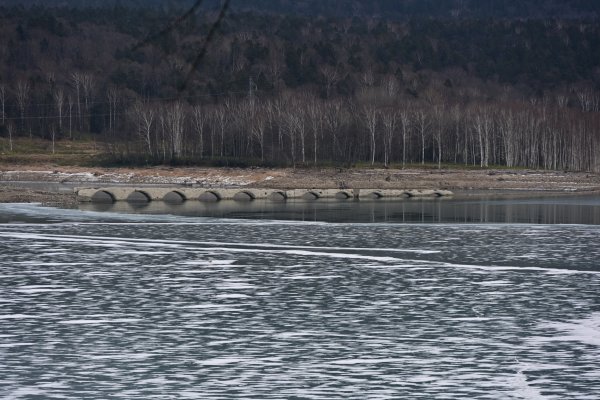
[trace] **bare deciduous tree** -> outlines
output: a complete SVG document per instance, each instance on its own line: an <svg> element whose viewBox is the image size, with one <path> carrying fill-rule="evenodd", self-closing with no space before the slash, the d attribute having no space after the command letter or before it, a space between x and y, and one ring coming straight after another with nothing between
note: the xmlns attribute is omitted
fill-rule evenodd
<svg viewBox="0 0 600 400"><path fill-rule="evenodd" d="M375 84L375 79L373 71L371 68L367 68L367 70L361 75L360 80L361 84L365 87L371 87Z"/></svg>
<svg viewBox="0 0 600 400"><path fill-rule="evenodd" d="M254 138L258 141L260 149L261 155L261 161L265 161L264 160L265 132L267 127L267 121L268 115L267 111L263 109L260 109L252 115L251 120L251 133Z"/></svg>
<svg viewBox="0 0 600 400"><path fill-rule="evenodd" d="M395 99L398 93L398 84L397 79L393 76L388 76L384 79L383 83L383 87L385 92L385 94L389 99Z"/></svg>
<svg viewBox="0 0 600 400"><path fill-rule="evenodd" d="M183 150L183 141L185 117L184 108L182 102L175 102L167 108L166 120L171 143L171 152L172 156L176 157L181 155Z"/></svg>
<svg viewBox="0 0 600 400"><path fill-rule="evenodd" d="M363 108L363 116L365 125L369 135L370 140L371 160L371 165L375 164L376 142L376 137L379 118L379 111L374 106L368 105Z"/></svg>
<svg viewBox="0 0 600 400"><path fill-rule="evenodd" d="M51 131L52 149L52 154L55 154L55 150L56 132L56 128L54 124L52 124L51 127Z"/></svg>
<svg viewBox="0 0 600 400"><path fill-rule="evenodd" d="M589 88L584 88L577 91L576 94L580 104L581 108L585 112L598 111L600 103L600 97Z"/></svg>
<svg viewBox="0 0 600 400"><path fill-rule="evenodd" d="M198 138L199 148L199 158L202 159L204 151L204 132L206 124L208 120L208 114L201 106L197 105L192 108L192 119L194 127L195 132Z"/></svg>
<svg viewBox="0 0 600 400"><path fill-rule="evenodd" d="M423 109L421 109L416 112L416 121L420 136L421 140L421 164L425 164L425 152L427 132L430 125L430 121L427 115Z"/></svg>
<svg viewBox="0 0 600 400"><path fill-rule="evenodd" d="M313 159L314 165L317 165L319 142L320 138L322 137L325 117L324 115L323 104L315 101L308 103L307 114L310 122L310 126L313 138Z"/></svg>
<svg viewBox="0 0 600 400"><path fill-rule="evenodd" d="M284 100L280 97L275 100L273 104L273 119L279 121L277 125L277 129L278 147L279 151L283 151L283 138L284 124L286 104Z"/></svg>
<svg viewBox="0 0 600 400"><path fill-rule="evenodd" d="M93 103L93 99L95 86L95 81L93 76L89 73L85 73L81 75L81 85L83 90L85 109L86 118L88 122L87 127L88 131L90 129L91 113L91 108Z"/></svg>
<svg viewBox="0 0 600 400"><path fill-rule="evenodd" d="M490 136L492 125L492 120L491 115L487 109L483 108L479 108L475 113L473 120L473 126L478 138L480 161L480 167L489 167L489 154Z"/></svg>
<svg viewBox="0 0 600 400"><path fill-rule="evenodd" d="M442 143L444 126L444 122L443 120L444 116L444 112L443 105L436 105L433 109L433 113L435 124L435 140L437 143L437 151L438 165L438 169L441 169L442 151ZM433 156L432 159L436 159Z"/></svg>
<svg viewBox="0 0 600 400"><path fill-rule="evenodd" d="M382 117L384 137L384 165L387 166L389 165L392 148L393 140L395 136L397 128L398 120L399 115L396 109L392 109L388 108L382 112Z"/></svg>
<svg viewBox="0 0 600 400"><path fill-rule="evenodd" d="M319 70L325 81L326 89L326 98L330 98L332 89L337 83L339 80L339 73L336 67L328 65L322 65Z"/></svg>
<svg viewBox="0 0 600 400"><path fill-rule="evenodd" d="M501 113L499 127L505 158L505 162L508 167L513 167L516 163L516 158L517 148L514 116L512 112L509 110Z"/></svg>
<svg viewBox="0 0 600 400"><path fill-rule="evenodd" d="M109 109L109 131L114 132L116 123L116 116L117 108L118 94L117 89L113 86L109 86L106 93Z"/></svg>
<svg viewBox="0 0 600 400"><path fill-rule="evenodd" d="M283 69L283 63L281 59L283 56L281 55L282 51L276 47L272 47L269 53L269 57L267 67L267 72L270 78L272 84L274 88L279 89L280 87L280 80L282 75Z"/></svg>
<svg viewBox="0 0 600 400"><path fill-rule="evenodd" d="M59 131L63 132L62 131L62 115L64 107L65 98L65 94L63 89L59 87L56 87L53 92L53 97L55 101L55 105L57 110L58 115Z"/></svg>
<svg viewBox="0 0 600 400"><path fill-rule="evenodd" d="M9 136L9 144L10 150L12 153L13 149L13 142L14 126L11 121L6 126L7 132Z"/></svg>
<svg viewBox="0 0 600 400"><path fill-rule="evenodd" d="M133 105L133 114L136 119L137 125L137 131L138 135L143 141L147 150L149 155L153 155L152 144L152 130L154 122L155 116L155 110L149 104L138 101Z"/></svg>
<svg viewBox="0 0 600 400"><path fill-rule="evenodd" d="M563 109L567 107L568 103L568 96L567 96L563 94L558 94L556 97L556 102L559 107L559 108Z"/></svg>
<svg viewBox="0 0 600 400"><path fill-rule="evenodd" d="M166 107L161 107L159 110L158 119L160 127L159 131L160 135L160 140L157 140L157 142L160 142L160 147L159 151L162 150L162 156L163 162L166 161L166 157L167 149L166 151L167 129L167 122Z"/></svg>
<svg viewBox="0 0 600 400"><path fill-rule="evenodd" d="M69 117L69 136L71 140L73 139L72 130L72 113L74 104L73 97L70 95L68 95L67 98L68 109Z"/></svg>
<svg viewBox="0 0 600 400"><path fill-rule="evenodd" d="M343 121L344 105L340 100L335 100L328 103L325 110L325 123L331 138L331 155L333 160L336 160L341 151L339 137Z"/></svg>
<svg viewBox="0 0 600 400"><path fill-rule="evenodd" d="M80 94L81 92L82 76L80 72L76 71L71 74L71 85L75 91L77 111L77 123L81 131L83 129L82 124L81 102L81 98Z"/></svg>
<svg viewBox="0 0 600 400"><path fill-rule="evenodd" d="M229 112L231 109L231 103L227 103L223 106L219 106L215 108L213 116L215 120L218 129L219 135L219 156L223 158L225 150L224 146L225 138L225 132L230 119Z"/></svg>
<svg viewBox="0 0 600 400"><path fill-rule="evenodd" d="M24 131L25 122L25 112L29 102L30 92L30 86L28 81L22 80L17 81L15 93L20 113L21 121L21 131Z"/></svg>
<svg viewBox="0 0 600 400"><path fill-rule="evenodd" d="M297 126L300 124L296 121L300 118L293 112L288 110L283 116L282 124L284 125L284 132L289 139L290 143L290 152L292 160L292 164L295 169L296 163L296 144Z"/></svg>
<svg viewBox="0 0 600 400"><path fill-rule="evenodd" d="M5 125L6 113L5 114L6 96L6 86L4 83L0 83L0 102L2 118L2 125Z"/></svg>
<svg viewBox="0 0 600 400"><path fill-rule="evenodd" d="M462 118L462 113L461 109L459 105L455 105L450 111L450 117L449 115L450 122L453 126L454 136L454 163L458 163L458 158L461 152L461 134L460 130Z"/></svg>
<svg viewBox="0 0 600 400"><path fill-rule="evenodd" d="M404 169L406 164L407 146L407 139L408 139L412 121L410 112L405 107L400 113L400 121L402 129L402 165Z"/></svg>

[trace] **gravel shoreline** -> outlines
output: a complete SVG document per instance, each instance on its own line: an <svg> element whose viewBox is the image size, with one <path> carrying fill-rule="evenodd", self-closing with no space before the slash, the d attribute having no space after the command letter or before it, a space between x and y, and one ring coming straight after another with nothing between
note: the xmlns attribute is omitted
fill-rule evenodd
<svg viewBox="0 0 600 400"><path fill-rule="evenodd" d="M123 167L114 169L44 166L0 166L0 203L39 203L64 207L76 207L77 199L69 187L100 187L118 184L135 185L156 185L230 188L243 186L285 189L304 188L442 189L451 190L464 196L497 195L528 196L546 193L559 194L580 194L600 192L600 174L575 172L525 170L401 169L341 169L337 168L309 169L277 169L255 168L244 169L224 168L182 168L160 167L128 169ZM48 186L62 186L62 191L55 188L43 188L44 184Z"/></svg>
<svg viewBox="0 0 600 400"><path fill-rule="evenodd" d="M49 191L33 190L25 188L21 188L9 187L11 188L0 187L0 203L39 203L46 206L52 206L64 208L76 208L78 203L76 193L58 193Z"/></svg>

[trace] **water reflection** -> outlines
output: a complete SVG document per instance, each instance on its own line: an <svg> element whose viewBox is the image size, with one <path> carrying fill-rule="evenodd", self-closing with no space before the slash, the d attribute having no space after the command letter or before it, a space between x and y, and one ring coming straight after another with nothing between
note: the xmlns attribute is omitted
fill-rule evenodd
<svg viewBox="0 0 600 400"><path fill-rule="evenodd" d="M600 225L600 196L559 196L524 199L495 199L491 198L471 199L451 199L445 198L431 199L377 200L322 200L314 201L298 200L283 202L260 200L249 202L223 201L215 203L206 203L195 201L188 201L182 204L168 204L163 202L139 203L120 202L113 204L81 204L79 209L89 211L106 211L122 213L173 214L177 215L225 218L347 222L459 223L522 223L545 224L589 224Z"/></svg>

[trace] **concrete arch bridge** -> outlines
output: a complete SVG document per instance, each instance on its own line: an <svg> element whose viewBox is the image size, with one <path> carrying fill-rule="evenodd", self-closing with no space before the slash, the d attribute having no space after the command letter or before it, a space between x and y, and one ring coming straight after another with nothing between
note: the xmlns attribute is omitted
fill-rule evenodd
<svg viewBox="0 0 600 400"><path fill-rule="evenodd" d="M409 190L375 189L299 189L289 190L246 188L227 189L209 188L197 188L139 187L106 187L102 188L75 188L79 202L87 202L110 203L121 201L134 202L138 203L142 202L161 201L176 204L191 200L207 202L217 202L223 200L250 201L261 199L265 199L273 201L285 201L289 199L302 199L307 200L330 199L346 200L351 199L396 199L418 197L439 197L452 196L452 192L445 190Z"/></svg>

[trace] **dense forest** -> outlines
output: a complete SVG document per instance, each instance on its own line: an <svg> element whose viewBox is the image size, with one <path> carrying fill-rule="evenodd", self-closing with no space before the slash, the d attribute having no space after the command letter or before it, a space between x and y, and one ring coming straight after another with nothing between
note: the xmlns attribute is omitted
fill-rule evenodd
<svg viewBox="0 0 600 400"><path fill-rule="evenodd" d="M600 3L596 0L367 0L251 0L231 0L230 7L233 12L250 11L257 13L274 13L284 15L322 16L329 17L369 17L391 19L404 19L413 17L458 18L472 17L515 18L567 18L590 19L600 16ZM123 7L138 9L143 8L150 8L170 10L186 10L198 0L0 0L0 5L29 7L33 6L56 7L92 8ZM204 10L214 9L220 5L220 0L203 0L202 5Z"/></svg>
<svg viewBox="0 0 600 400"><path fill-rule="evenodd" d="M120 2L110 7L68 7L68 1L58 2L58 7L11 5L0 8L0 134L11 139L20 136L76 140L90 134L118 160L152 163L163 162L293 165L374 163L403 165L417 163L524 166L549 169L600 170L600 30L596 1L447 1L448 9L429 10L441 1L345 1L333 2L261 0L251 7L233 6L215 30L219 4L207 2L204 9L182 20L180 7L136 7L134 2ZM560 13L564 18L546 18Z"/></svg>

